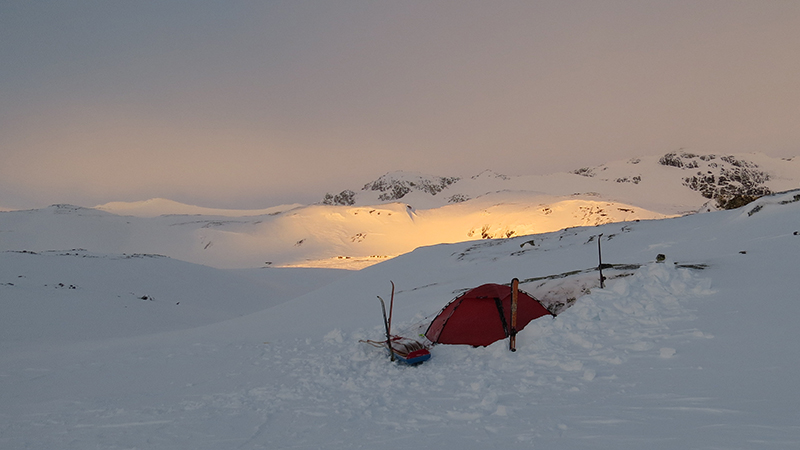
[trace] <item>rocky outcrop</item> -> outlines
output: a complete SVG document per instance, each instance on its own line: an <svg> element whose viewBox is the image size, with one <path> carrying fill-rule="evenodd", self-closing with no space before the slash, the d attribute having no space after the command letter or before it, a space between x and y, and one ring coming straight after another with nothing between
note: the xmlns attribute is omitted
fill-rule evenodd
<svg viewBox="0 0 800 450"><path fill-rule="evenodd" d="M706 198L716 201L718 207L725 209L737 208L758 198L772 193L765 183L770 180L770 175L761 169L755 163L731 156L699 155L688 153L668 153L659 160L659 164L687 171L693 171L692 175L682 176L683 185L702 194Z"/></svg>

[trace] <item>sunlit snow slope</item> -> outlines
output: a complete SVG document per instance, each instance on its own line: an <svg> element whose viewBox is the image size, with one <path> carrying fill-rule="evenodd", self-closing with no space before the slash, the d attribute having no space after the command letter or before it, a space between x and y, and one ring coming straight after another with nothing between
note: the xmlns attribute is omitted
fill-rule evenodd
<svg viewBox="0 0 800 450"><path fill-rule="evenodd" d="M360 269L426 245L484 239L497 239L558 230L568 227L662 218L713 207L718 199L740 192L760 195L797 186L800 181L800 166L795 160L776 160L759 154L722 156L681 153L630 160L548 176L509 177L486 171L469 179L435 177L399 172L388 174L358 190L326 196L324 203L309 206L289 205L250 211L203 208L160 199L131 203L113 202L90 209L69 205L55 205L40 210L0 212L0 249L38 251L80 249L102 253L138 253L157 254L219 268L298 267L326 267Z"/></svg>

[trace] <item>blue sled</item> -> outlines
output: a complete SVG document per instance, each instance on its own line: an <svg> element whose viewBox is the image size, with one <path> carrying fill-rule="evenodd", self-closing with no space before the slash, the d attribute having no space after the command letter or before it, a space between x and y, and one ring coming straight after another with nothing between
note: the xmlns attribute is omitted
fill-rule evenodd
<svg viewBox="0 0 800 450"><path fill-rule="evenodd" d="M415 365L423 363L431 358L430 352L426 349L421 349L405 354L403 354L397 351L394 352L395 359L399 362L410 365Z"/></svg>

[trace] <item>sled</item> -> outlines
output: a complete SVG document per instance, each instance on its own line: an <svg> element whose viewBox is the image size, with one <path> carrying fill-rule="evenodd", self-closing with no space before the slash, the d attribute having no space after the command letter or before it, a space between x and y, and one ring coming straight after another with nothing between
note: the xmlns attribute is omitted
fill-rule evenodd
<svg viewBox="0 0 800 450"><path fill-rule="evenodd" d="M393 308L394 290L394 284L392 281L392 294L390 306L390 313L387 319L385 300L378 296L381 303L386 335L386 341L381 341L367 340L363 342L376 347L381 347L387 350L391 360L410 365L418 365L431 358L429 350L421 343L413 339L399 336L391 334L391 313Z"/></svg>
<svg viewBox="0 0 800 450"><path fill-rule="evenodd" d="M397 336L392 336L390 343L391 349L387 348L388 351L393 352L396 360L402 363L413 365L421 364L421 363L430 359L431 355L427 348L422 344L415 340L408 338Z"/></svg>

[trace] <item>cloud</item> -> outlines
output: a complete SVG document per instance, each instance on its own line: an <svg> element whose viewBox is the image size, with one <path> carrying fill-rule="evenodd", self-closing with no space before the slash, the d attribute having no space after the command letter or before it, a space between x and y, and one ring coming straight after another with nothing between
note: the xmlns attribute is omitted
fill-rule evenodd
<svg viewBox="0 0 800 450"><path fill-rule="evenodd" d="M781 156L796 153L800 136L800 91L797 87L800 3L792 2L529 2L494 4L452 2L370 3L338 1L321 3L289 2L251 5L208 2L194 8L161 5L76 3L42 10L34 5L1 7L5 33L0 55L10 68L0 76L4 101L0 102L0 175L28 197L54 203L67 197L83 203L163 197L222 206L316 199L326 192L357 186L386 172L401 169L448 175L470 175L487 168L511 174L544 173L681 148L702 152L760 151Z"/></svg>

